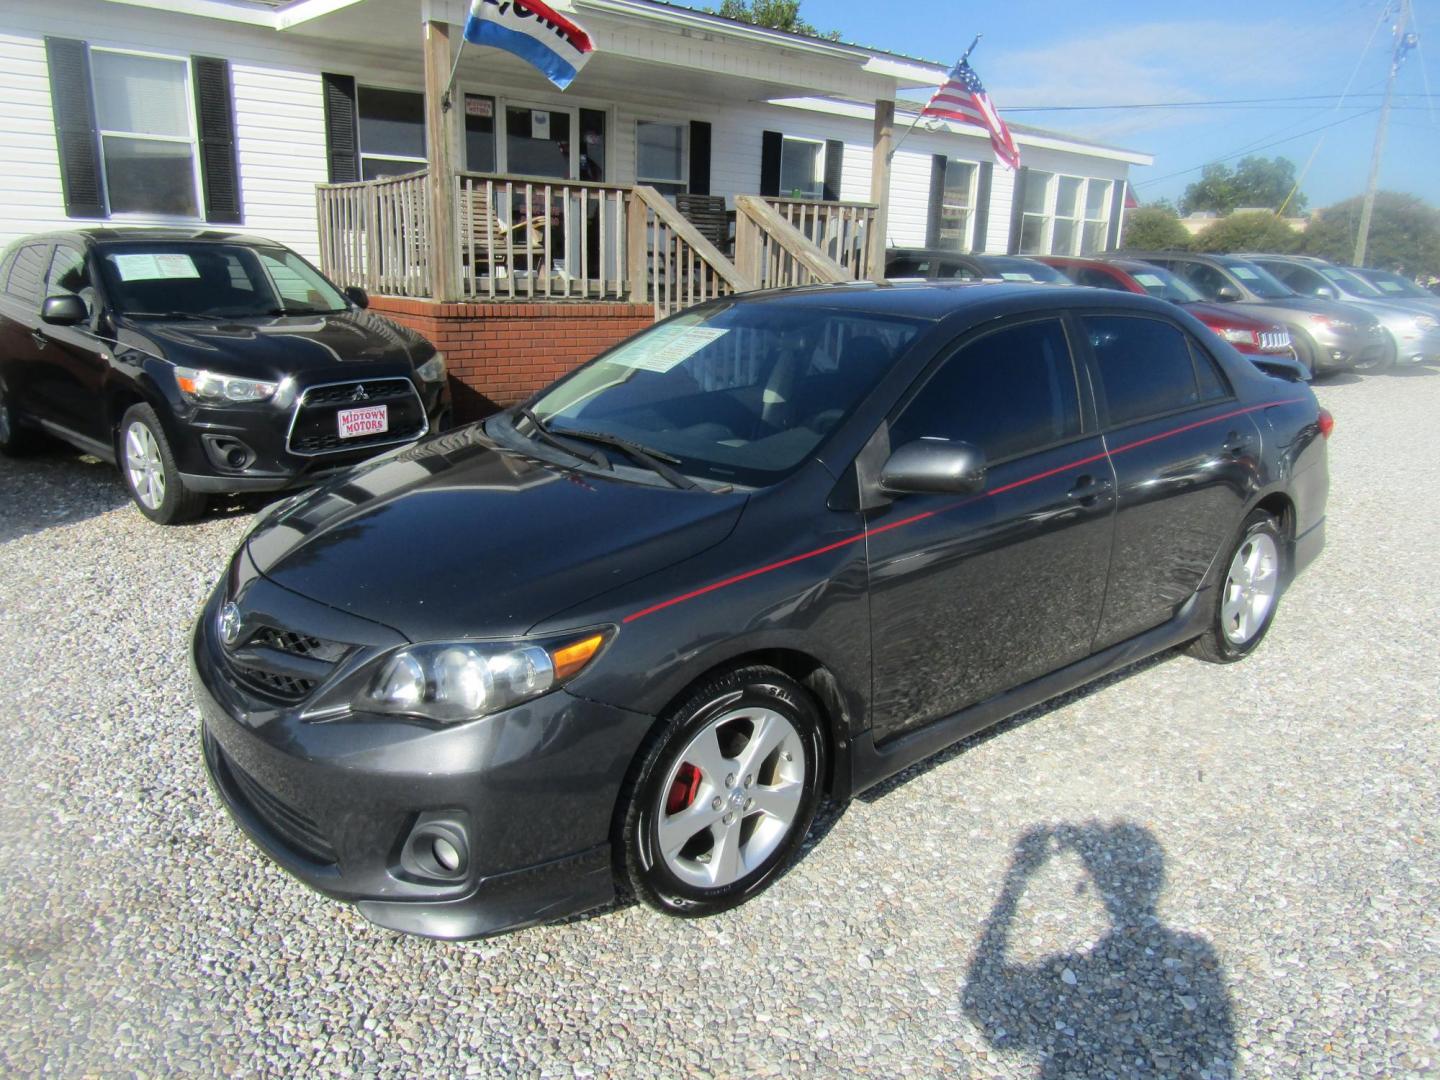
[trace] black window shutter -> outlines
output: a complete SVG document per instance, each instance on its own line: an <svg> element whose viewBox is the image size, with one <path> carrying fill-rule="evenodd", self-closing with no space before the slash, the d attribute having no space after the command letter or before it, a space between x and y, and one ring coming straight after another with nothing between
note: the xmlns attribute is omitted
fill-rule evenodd
<svg viewBox="0 0 1440 1080"><path fill-rule="evenodd" d="M211 223L240 224L243 220L230 67L227 60L198 56L192 58L192 65L206 221Z"/></svg>
<svg viewBox="0 0 1440 1080"><path fill-rule="evenodd" d="M689 127L689 193L699 195L709 195L711 190L712 125L708 122L699 121L691 121Z"/></svg>
<svg viewBox="0 0 1440 1080"><path fill-rule="evenodd" d="M601 183L605 180L606 160L606 113L602 110L580 108L579 113L579 127L581 139L582 168L579 179Z"/></svg>
<svg viewBox="0 0 1440 1080"><path fill-rule="evenodd" d="M941 219L948 159L946 155L932 155L932 170L930 184L926 246L933 249L940 247Z"/></svg>
<svg viewBox="0 0 1440 1080"><path fill-rule="evenodd" d="M765 131L763 135L760 186L760 194L765 197L778 197L780 193L781 159L783 136L781 132Z"/></svg>
<svg viewBox="0 0 1440 1080"><path fill-rule="evenodd" d="M96 123L87 43L79 40L47 37L45 41L63 192L67 216L75 218L104 218L108 216L101 172L99 136Z"/></svg>
<svg viewBox="0 0 1440 1080"><path fill-rule="evenodd" d="M358 124L356 82L353 77L328 73L322 74L329 179L331 183L354 182L360 180L360 158L358 140Z"/></svg>
<svg viewBox="0 0 1440 1080"><path fill-rule="evenodd" d="M1128 181L1120 180L1114 182L1112 189L1112 199L1106 249L1111 251L1119 249L1121 238L1121 225L1128 185Z"/></svg>
<svg viewBox="0 0 1440 1080"><path fill-rule="evenodd" d="M987 249L991 194L994 166L989 162L980 164L977 182L976 200L974 212L975 222L973 233L972 252L984 253Z"/></svg>
<svg viewBox="0 0 1440 1080"><path fill-rule="evenodd" d="M1029 168L1023 166L1016 170L1012 199L1012 212L1009 237L1006 250L1010 254L1018 253L1020 245L1026 184L1028 179Z"/></svg>
<svg viewBox="0 0 1440 1080"><path fill-rule="evenodd" d="M841 140L826 140L825 147L823 187L823 200L835 202L840 202L843 173L843 161L845 145Z"/></svg>

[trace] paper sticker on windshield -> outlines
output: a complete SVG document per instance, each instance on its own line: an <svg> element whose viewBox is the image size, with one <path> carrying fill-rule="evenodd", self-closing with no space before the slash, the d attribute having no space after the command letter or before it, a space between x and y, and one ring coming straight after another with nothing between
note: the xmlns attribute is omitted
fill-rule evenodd
<svg viewBox="0 0 1440 1080"><path fill-rule="evenodd" d="M177 253L131 253L111 256L122 281L128 282L135 281L191 278L197 280L200 276L193 260L189 255Z"/></svg>
<svg viewBox="0 0 1440 1080"><path fill-rule="evenodd" d="M687 327L676 327L657 330L633 343L618 354L609 358L611 362L627 367L661 373L666 373L698 352L729 333L729 328Z"/></svg>
<svg viewBox="0 0 1440 1080"><path fill-rule="evenodd" d="M1247 267L1235 265L1228 268L1237 276L1245 280L1258 280L1259 276L1256 272Z"/></svg>
<svg viewBox="0 0 1440 1080"><path fill-rule="evenodd" d="M1137 273L1133 276L1136 282L1147 288L1164 288L1165 283L1158 276L1148 273Z"/></svg>
<svg viewBox="0 0 1440 1080"><path fill-rule="evenodd" d="M1024 272L1003 272L1000 276L1004 281L1021 282L1034 282L1039 280L1032 275Z"/></svg>

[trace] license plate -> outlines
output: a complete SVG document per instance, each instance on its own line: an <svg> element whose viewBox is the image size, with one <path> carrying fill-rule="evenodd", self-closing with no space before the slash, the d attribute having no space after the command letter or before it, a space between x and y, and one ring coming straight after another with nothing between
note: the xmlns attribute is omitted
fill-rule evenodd
<svg viewBox="0 0 1440 1080"><path fill-rule="evenodd" d="M337 415L339 437L345 439L361 437L384 433L388 431L388 405L376 405L340 410Z"/></svg>

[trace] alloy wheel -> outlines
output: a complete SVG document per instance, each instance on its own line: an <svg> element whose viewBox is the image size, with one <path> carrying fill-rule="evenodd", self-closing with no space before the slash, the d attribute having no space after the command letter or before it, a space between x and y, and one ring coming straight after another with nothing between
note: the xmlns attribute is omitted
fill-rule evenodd
<svg viewBox="0 0 1440 1080"><path fill-rule="evenodd" d="M144 422L134 421L127 430L125 444L126 467L133 491L142 505L151 510L158 510L165 500L166 490L165 468L157 441L148 426Z"/></svg>
<svg viewBox="0 0 1440 1080"><path fill-rule="evenodd" d="M662 804L657 815L658 850L667 868L682 881L699 888L721 888L734 883L759 866L777 850L795 825L805 790L805 746L795 727L780 713L760 706L726 712L701 728L677 758L660 789Z"/></svg>
<svg viewBox="0 0 1440 1080"><path fill-rule="evenodd" d="M1227 574L1221 606L1221 625L1226 638L1233 645L1242 646L1249 642L1264 626L1275 601L1279 583L1279 552L1273 537L1264 532L1255 532L1249 536L1236 552Z"/></svg>

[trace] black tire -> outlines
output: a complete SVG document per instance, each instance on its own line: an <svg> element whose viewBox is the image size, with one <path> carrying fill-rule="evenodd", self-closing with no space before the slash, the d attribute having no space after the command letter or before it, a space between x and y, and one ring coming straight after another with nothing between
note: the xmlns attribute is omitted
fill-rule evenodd
<svg viewBox="0 0 1440 1080"><path fill-rule="evenodd" d="M1296 358L1308 371L1312 381L1320 377L1320 373L1317 367L1318 346L1308 335L1292 327L1292 340Z"/></svg>
<svg viewBox="0 0 1440 1080"><path fill-rule="evenodd" d="M126 488L137 508L150 520L163 525L177 524L197 518L206 508L207 496L186 488L163 426L153 408L147 404L131 406L124 415L116 435L117 462ZM152 441L158 464L155 474L163 486L163 495L157 499L147 490L140 490L130 467L130 438L132 431L143 427Z"/></svg>
<svg viewBox="0 0 1440 1080"><path fill-rule="evenodd" d="M1399 341L1387 328L1385 335L1387 344L1384 352L1376 358L1366 361L1358 361L1349 369L1356 374L1376 374L1390 369L1394 367L1399 354Z"/></svg>
<svg viewBox="0 0 1440 1080"><path fill-rule="evenodd" d="M18 457L29 453L35 449L38 442L36 433L24 427L3 380L0 380L0 454L12 457Z"/></svg>
<svg viewBox="0 0 1440 1080"><path fill-rule="evenodd" d="M1258 510L1251 513L1243 522L1238 539L1231 547L1220 565L1217 580L1212 591L1211 614L1206 632L1188 644L1187 651L1194 657L1211 663L1233 663L1246 657L1261 644L1274 620L1287 578L1287 543L1275 518L1267 512ZM1253 552L1267 541L1274 554L1269 573L1273 576L1273 593L1256 626L1242 629L1228 615L1227 606L1242 590L1242 586L1231 581L1231 573L1239 556L1248 549ZM1236 632L1243 632L1243 639L1236 640Z"/></svg>
<svg viewBox="0 0 1440 1080"><path fill-rule="evenodd" d="M674 916L703 917L732 908L758 894L782 875L800 849L818 808L826 765L827 747L821 711L811 693L776 669L759 665L740 668L708 679L647 738L620 798L616 841L617 875L646 905ZM781 717L790 726L785 741L766 754L750 776L736 773L730 789L720 777L713 783L702 773L687 789L691 802L685 809L728 813L735 823L706 825L684 849L711 847L683 860L701 874L724 842L716 829L734 830L734 842L744 848L757 840L762 853L767 842L761 828L777 829L772 848L749 870L728 883L711 888L681 877L660 852L660 824L681 809L672 809L683 774L672 776L676 769L695 768L680 760L697 736L714 726L725 763L744 761L746 748L758 729L744 714L761 711ZM802 785L793 815L784 832L777 818L753 808L765 790L776 791L797 783ZM803 753L803 762L793 760L796 752ZM723 747L734 749L733 760Z"/></svg>

